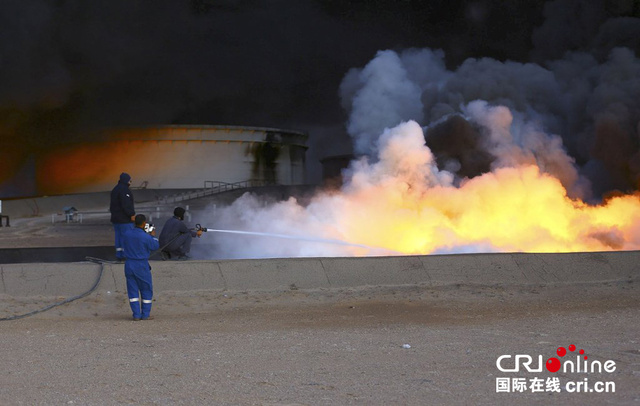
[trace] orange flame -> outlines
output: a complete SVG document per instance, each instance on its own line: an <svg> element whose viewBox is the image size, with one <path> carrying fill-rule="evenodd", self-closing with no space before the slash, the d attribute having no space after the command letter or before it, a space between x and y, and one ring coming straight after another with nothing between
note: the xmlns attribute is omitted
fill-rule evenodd
<svg viewBox="0 0 640 406"><path fill-rule="evenodd" d="M558 180L540 172L536 166L522 166L513 168L503 168L468 181L459 187L447 186L436 186L423 191L413 191L406 183L394 188L387 184L373 186L350 194L331 197L340 200L339 216L340 232L349 241L408 254L422 254L460 251L462 247L476 246L478 251L541 252L560 252L640 249L640 198L636 195L617 196L598 206L590 206L581 201L568 198L565 190Z"/></svg>
<svg viewBox="0 0 640 406"><path fill-rule="evenodd" d="M347 242L352 246L319 244L283 244L268 239L256 240L244 245L231 241L219 241L224 253L239 257L284 256L388 255L403 254L415 255L472 252L563 252L629 250L640 250L640 194L621 195L610 198L600 205L591 205L567 193L569 182L542 169L555 161L550 158L537 165L537 155L522 153L518 145L506 141L502 142L503 157L493 171L470 179L458 180L452 173L438 169L434 156L425 143L422 127L411 121L385 131L377 141L378 159L374 161L367 158L352 162L341 190L314 196L308 205L302 206L294 199L274 204L265 204L248 194L219 212L217 219L223 228L261 231ZM566 170L559 171L552 167L556 174L572 173ZM556 158L571 162L557 153ZM577 176L565 177L577 180Z"/></svg>
<svg viewBox="0 0 640 406"><path fill-rule="evenodd" d="M126 142L121 141L104 144L82 144L54 150L47 154L43 154L39 162L37 176L38 190L44 194L57 194L102 191L113 187L123 169L123 162L128 163L125 169L130 170L131 163L136 164L136 149Z"/></svg>
<svg viewBox="0 0 640 406"><path fill-rule="evenodd" d="M609 199L599 206L590 205L581 200L570 198L561 180L542 170L530 160L505 159L509 164L456 185L452 173L438 170L432 152L425 146L421 128L413 121L386 131L379 140L379 161L372 164L362 160L351 165L352 176L339 194L320 197L315 204L332 217L328 221L334 225L330 237L405 254L415 254L498 251L507 252L558 252L620 250L640 249L640 194L620 195ZM518 155L518 146L504 143L513 151Z"/></svg>

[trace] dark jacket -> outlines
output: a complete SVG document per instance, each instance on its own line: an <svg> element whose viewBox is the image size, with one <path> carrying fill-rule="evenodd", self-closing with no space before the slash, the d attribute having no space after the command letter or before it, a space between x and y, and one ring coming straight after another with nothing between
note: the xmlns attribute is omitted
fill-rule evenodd
<svg viewBox="0 0 640 406"><path fill-rule="evenodd" d="M196 232L189 229L183 221L175 216L166 221L163 227L159 237L160 246L165 246L168 244L179 235L189 233L192 237L196 237Z"/></svg>
<svg viewBox="0 0 640 406"><path fill-rule="evenodd" d="M120 224L123 223L131 223L131 216L135 215L133 195L128 185L128 180L127 182L120 180L116 186L112 189L111 194L110 208L111 216L111 222Z"/></svg>

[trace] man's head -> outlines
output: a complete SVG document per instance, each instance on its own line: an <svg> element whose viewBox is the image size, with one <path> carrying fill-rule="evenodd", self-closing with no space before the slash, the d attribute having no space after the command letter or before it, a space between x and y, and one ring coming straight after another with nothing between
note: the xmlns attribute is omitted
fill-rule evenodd
<svg viewBox="0 0 640 406"><path fill-rule="evenodd" d="M181 207L176 207L174 210L174 216L181 220L184 220L185 209Z"/></svg>
<svg viewBox="0 0 640 406"><path fill-rule="evenodd" d="M124 172L120 174L120 181L124 183L129 184L131 183L131 177L128 173Z"/></svg>
<svg viewBox="0 0 640 406"><path fill-rule="evenodd" d="M142 214L137 214L135 217L135 226L140 228L144 228L144 226L146 223L146 216Z"/></svg>

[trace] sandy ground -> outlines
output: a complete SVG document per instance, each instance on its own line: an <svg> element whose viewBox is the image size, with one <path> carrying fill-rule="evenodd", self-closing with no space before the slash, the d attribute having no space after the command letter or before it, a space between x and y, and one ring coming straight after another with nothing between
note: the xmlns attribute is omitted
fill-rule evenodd
<svg viewBox="0 0 640 406"><path fill-rule="evenodd" d="M0 405L427 405L511 404L640 405L640 289L636 282L542 286L454 286L436 289L416 286L274 292L162 292L156 295L152 321L131 322L126 298L121 294L98 293L22 320L0 321ZM112 244L112 230L108 220L84 218L83 224L50 224L50 218L12 219L12 227L0 229L0 248ZM592 360L616 362L615 372L594 374L535 372L500 372L496 366L497 357L507 354L541 355L546 359L555 355L556 348L574 344ZM562 392L496 393L496 378L560 378ZM21 298L0 295L0 318L25 313L45 306L63 298ZM586 380L592 389L598 381L615 383L615 393L568 393L566 383Z"/></svg>
<svg viewBox="0 0 640 406"><path fill-rule="evenodd" d="M640 404L640 293L636 282L576 285L572 286L452 287L435 289L417 286L278 292L221 292L161 293L154 302L155 320L132 322L123 295L97 294L21 320L0 322L0 334L3 350L0 354L0 403L4 405L63 404L100 405L142 404L147 405L351 405L500 404ZM523 354L553 356L557 347L574 344L593 360L614 360L617 369L611 374L500 372L495 363L502 354ZM568 393L563 385L561 392L496 393L496 377L545 378L557 375L564 386L568 381L615 382L615 393ZM0 317L30 311L57 298L26 299L1 297Z"/></svg>

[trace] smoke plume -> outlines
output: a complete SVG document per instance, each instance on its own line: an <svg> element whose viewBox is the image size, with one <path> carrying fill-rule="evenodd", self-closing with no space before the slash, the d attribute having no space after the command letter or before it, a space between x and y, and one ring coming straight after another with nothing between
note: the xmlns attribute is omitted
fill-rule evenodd
<svg viewBox="0 0 640 406"><path fill-rule="evenodd" d="M319 193L303 206L293 198L283 202L267 203L248 193L230 206L218 210L213 218L216 228L274 234L262 237L217 235L215 252L209 255L223 258L379 255L513 251L555 252L640 249L640 199L638 195L616 196L599 205L588 205L581 200L570 198L560 179L553 173L563 173L571 163L564 154L557 157L558 166L552 153L542 161L533 153L556 152L560 146L557 138L550 138L550 146L540 147L537 142L549 139L537 131L524 131L518 136L533 139L530 150L516 143L512 115L507 107L491 107L485 102L477 101L461 107L471 124L487 131L488 150L497 156L490 171L471 178L462 179L453 172L439 169L434 155L425 144L423 128L415 121L404 122L381 133L374 147L378 155L354 160L345 174L347 180L339 191ZM327 240L351 244L330 244Z"/></svg>
<svg viewBox="0 0 640 406"><path fill-rule="evenodd" d="M466 60L461 66L451 72L444 69L443 54L428 50L410 50L395 54L396 70L380 78L366 74L385 60L391 59L388 53L380 53L364 68L352 71L345 77L341 90L343 105L351 112L348 130L360 153L372 155L375 151L371 147L370 134L398 124L399 119L417 119L427 130L426 145L432 145L429 132L434 131L433 146L448 149L442 152L452 160L454 156L470 156L470 151L452 151L452 145L443 142L442 124L463 116L479 125L470 140L480 157L492 156L492 166L510 165L509 161L535 160L541 168L559 178L572 197L599 198L606 192L616 188L628 193L638 186L640 150L638 127L640 120L640 107L636 101L640 95L640 60L628 48L614 48L604 62L598 63L592 55L584 53L571 53L562 59L549 62L547 68L532 63L502 62L488 58ZM377 97L366 97L381 86L393 89L411 89L407 98L415 101L410 103L396 95L387 98L382 91L373 92ZM456 132L465 128L450 126L448 137L459 141L465 137ZM394 114L378 114L370 120L361 116L367 111L374 112L382 108ZM465 165L465 176L476 176L482 172L471 173ZM429 72L422 76L405 72ZM421 96L416 96L415 89L422 89ZM373 127L367 131L361 131L367 124ZM386 105L377 98L385 98ZM455 166L463 163L447 162ZM468 143L459 147L469 148Z"/></svg>
<svg viewBox="0 0 640 406"><path fill-rule="evenodd" d="M261 126L307 130L311 133L308 164L318 170L317 158L353 152L347 136L339 127L345 120L336 91L342 81L342 101L352 116L348 124L358 155L374 148L378 134L402 120L415 120L424 126L460 109L458 105L480 99L511 108L513 102L520 111L530 104L545 118L543 131L560 135L569 153L593 184L596 196L629 184L628 174L637 172L635 159L613 151L609 131L616 131L614 138L636 142L628 128L619 126L625 107L613 107L597 117L590 111L613 96L610 88L596 94L594 87L605 76L618 74L601 72L610 56L617 67L625 56L610 53L616 46L639 52L640 4L632 0L570 0L507 2L501 0L433 1L236 0L145 1L137 0L111 0L107 2L27 0L5 0L0 25L0 196L22 197L39 193L30 176L38 166L38 154L63 145L99 140L103 127L174 124L207 124ZM492 92L490 82L473 83L479 69L498 85ZM485 156L466 170L485 168ZM436 153L437 161L447 160L458 153L449 150L448 158ZM558 82L555 88L547 78L554 74ZM592 160L594 148L605 155ZM380 57L365 64L380 49ZM594 138L586 145L580 142L587 137ZM622 90L633 83L619 83ZM375 77L390 79L386 84ZM554 104L546 104L558 94Z"/></svg>
<svg viewBox="0 0 640 406"><path fill-rule="evenodd" d="M446 70L443 52L430 49L380 52L364 67L348 71L340 88L343 106L350 112L347 128L359 157L344 171L345 183L339 191L319 193L305 206L294 200L265 205L249 194L216 216L226 227L349 242L355 246L330 246L305 242L283 244L276 238L260 242L219 241L219 251L232 256L297 256L415 254L502 251L560 252L574 251L636 249L640 248L640 199L637 193L603 198L602 192L617 184L623 192L634 193L639 174L637 162L640 113L637 106L640 62L630 49L616 47L601 64L591 55L574 51L544 67L533 63L502 62L488 58L469 59L455 70Z"/></svg>

